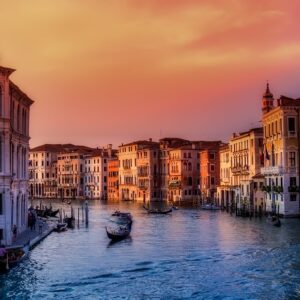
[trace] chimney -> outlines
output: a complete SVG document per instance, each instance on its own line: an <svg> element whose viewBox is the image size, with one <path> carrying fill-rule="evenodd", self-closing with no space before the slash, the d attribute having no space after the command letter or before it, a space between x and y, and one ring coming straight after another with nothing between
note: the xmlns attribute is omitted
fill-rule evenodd
<svg viewBox="0 0 300 300"><path fill-rule="evenodd" d="M149 138L149 141L152 142L152 138Z"/></svg>

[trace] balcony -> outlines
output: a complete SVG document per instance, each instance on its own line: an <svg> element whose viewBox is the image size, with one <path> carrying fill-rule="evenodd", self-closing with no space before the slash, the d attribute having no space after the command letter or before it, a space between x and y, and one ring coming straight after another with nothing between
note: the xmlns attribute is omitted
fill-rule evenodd
<svg viewBox="0 0 300 300"><path fill-rule="evenodd" d="M181 188L181 182L178 180L173 180L169 182L169 188Z"/></svg>
<svg viewBox="0 0 300 300"><path fill-rule="evenodd" d="M231 168L232 173L235 174L249 174L249 166L247 165L244 166L238 165L239 166L235 166Z"/></svg>
<svg viewBox="0 0 300 300"><path fill-rule="evenodd" d="M267 193L273 193L271 192L278 194L282 194L283 192L283 188L282 186L278 186L272 185L274 186L267 185L262 187L262 191L266 192Z"/></svg>
<svg viewBox="0 0 300 300"><path fill-rule="evenodd" d="M264 175L279 175L283 174L284 170L285 169L281 166L272 166L268 167L265 167L261 168L261 173Z"/></svg>

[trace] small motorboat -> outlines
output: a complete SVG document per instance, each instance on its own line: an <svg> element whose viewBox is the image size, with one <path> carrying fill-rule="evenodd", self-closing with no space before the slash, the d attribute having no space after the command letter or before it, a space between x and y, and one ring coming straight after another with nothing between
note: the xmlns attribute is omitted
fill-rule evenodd
<svg viewBox="0 0 300 300"><path fill-rule="evenodd" d="M272 215L274 216L268 216L267 219L267 223L268 223L276 227L280 227L281 226L281 222L278 216Z"/></svg>
<svg viewBox="0 0 300 300"><path fill-rule="evenodd" d="M66 223L58 223L54 229L54 231L58 232L62 232L67 230L68 224Z"/></svg>
<svg viewBox="0 0 300 300"><path fill-rule="evenodd" d="M4 272L9 270L15 266L28 256L29 250L29 242L27 245L23 246L15 246L3 248L4 250L2 250L0 258L0 272Z"/></svg>
<svg viewBox="0 0 300 300"><path fill-rule="evenodd" d="M218 206L213 204L203 204L205 205L201 205L201 209L206 210L219 210L222 208Z"/></svg>
<svg viewBox="0 0 300 300"><path fill-rule="evenodd" d="M120 226L112 228L113 227L106 227L106 230L108 238L115 241L120 240L127 238L130 234L131 230L130 230L129 226L125 225L126 226Z"/></svg>
<svg viewBox="0 0 300 300"><path fill-rule="evenodd" d="M180 209L176 206L172 206L172 209L174 210L178 210Z"/></svg>

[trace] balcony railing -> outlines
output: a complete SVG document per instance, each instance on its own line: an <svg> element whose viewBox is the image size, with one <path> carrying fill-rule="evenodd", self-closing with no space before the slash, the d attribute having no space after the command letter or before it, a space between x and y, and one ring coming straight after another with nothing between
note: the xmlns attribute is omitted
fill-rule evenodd
<svg viewBox="0 0 300 300"><path fill-rule="evenodd" d="M177 180L173 180L169 182L169 188L180 188L181 186L181 182Z"/></svg>
<svg viewBox="0 0 300 300"><path fill-rule="evenodd" d="M271 166L269 167L265 167L261 168L261 173L264 175L274 175L279 174L279 175L283 174L284 170L285 169L281 166Z"/></svg>
<svg viewBox="0 0 300 300"><path fill-rule="evenodd" d="M262 187L262 191L266 192L267 193L271 193L271 192L279 194L283 193L283 187L281 186L273 186L267 185Z"/></svg>
<svg viewBox="0 0 300 300"><path fill-rule="evenodd" d="M243 166L235 166L231 167L232 174L233 173L249 173L249 166L247 165Z"/></svg>

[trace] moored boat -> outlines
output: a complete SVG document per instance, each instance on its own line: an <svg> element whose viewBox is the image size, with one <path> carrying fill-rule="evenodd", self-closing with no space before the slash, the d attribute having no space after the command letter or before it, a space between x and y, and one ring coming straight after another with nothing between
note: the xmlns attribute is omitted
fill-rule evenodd
<svg viewBox="0 0 300 300"><path fill-rule="evenodd" d="M54 217L58 214L59 210L60 209L54 210L50 209L45 211L45 215L50 217Z"/></svg>
<svg viewBox="0 0 300 300"><path fill-rule="evenodd" d="M28 256L29 250L29 244L28 244L24 246L15 246L3 248L0 258L0 272L4 272L9 270L15 266Z"/></svg>

